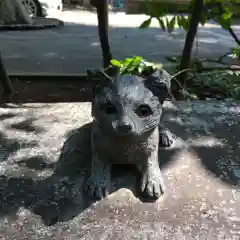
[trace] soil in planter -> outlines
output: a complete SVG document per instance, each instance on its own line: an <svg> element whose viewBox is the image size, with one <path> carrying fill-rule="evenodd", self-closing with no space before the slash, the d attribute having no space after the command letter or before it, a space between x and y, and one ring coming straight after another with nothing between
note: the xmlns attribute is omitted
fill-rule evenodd
<svg viewBox="0 0 240 240"><path fill-rule="evenodd" d="M22 80L12 79L12 83L16 94L7 99L3 96L0 96L0 103L14 103L19 104L23 103L46 102L44 103L65 102L87 102L92 100L92 96L93 90L95 83L84 80L59 80L39 79L32 79L32 80L28 78L27 80ZM214 99L219 99L232 98L226 94L228 92L221 92L217 91L215 87L202 87L193 85L191 88L192 93L198 95L199 100ZM170 96L168 100L172 100Z"/></svg>
<svg viewBox="0 0 240 240"><path fill-rule="evenodd" d="M1 103L25 103L44 102L48 103L55 102L84 102L91 101L92 95L93 83L85 81L56 81L50 80L52 81L46 80L26 80L28 81L22 80L21 81L14 79L16 80L12 80L12 83L16 94L15 94L8 99L2 95L0 99Z"/></svg>

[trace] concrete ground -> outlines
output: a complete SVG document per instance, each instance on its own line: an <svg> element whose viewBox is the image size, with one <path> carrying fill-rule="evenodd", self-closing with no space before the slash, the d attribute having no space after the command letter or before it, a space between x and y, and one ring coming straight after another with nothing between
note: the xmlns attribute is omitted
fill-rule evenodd
<svg viewBox="0 0 240 240"><path fill-rule="evenodd" d="M144 239L153 240L169 239L206 240L240 240L240 194L239 190L240 172L240 113L239 102L230 101L226 102L213 101L209 102L166 102L164 122L177 138L172 148L159 150L159 160L166 186L166 194L155 203L141 202L135 193L138 185L136 170L126 167L113 169L112 180L112 193L108 198L98 202L91 201L83 191L85 177L88 172L91 161L89 143L90 103L41 103L16 105L10 104L1 106L0 111L0 160L0 239L17 240L67 240L107 240L127 239L136 240Z"/></svg>
<svg viewBox="0 0 240 240"><path fill-rule="evenodd" d="M39 73L56 74L68 73L75 74L85 73L85 68L97 68L101 66L101 51L98 38L97 23L97 19L96 14L85 11L74 10L76 11L65 11L61 13L55 13L50 17L56 17L65 21L65 27L57 29L22 32L2 32L0 35L0 50L3 56L9 74ZM137 29L141 22L145 20L147 16L141 15L126 15L123 13L110 13L110 28L109 37L114 58L121 59L134 55L139 55L149 60L158 62L163 61L165 56L181 54L184 43L185 31L177 29L170 35L159 29L157 21L152 24L150 29L145 29L141 30ZM230 35L219 26L213 23L209 23L204 27L199 27L198 40L198 54L201 56L215 58L230 50L235 44ZM235 25L234 29L237 35L240 35L240 25Z"/></svg>

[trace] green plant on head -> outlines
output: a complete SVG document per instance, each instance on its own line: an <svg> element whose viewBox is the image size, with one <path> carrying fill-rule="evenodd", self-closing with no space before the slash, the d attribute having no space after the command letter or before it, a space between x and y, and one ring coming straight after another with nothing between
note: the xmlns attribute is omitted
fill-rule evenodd
<svg viewBox="0 0 240 240"><path fill-rule="evenodd" d="M119 71L120 75L127 74L133 75L146 76L150 74L156 70L157 69L161 68L161 65L156 64L151 62L146 61L146 60L139 56L135 56L132 58L125 58L125 59L121 61L115 60L116 59L110 61L111 66L109 67L113 67L112 66L119 69Z"/></svg>
<svg viewBox="0 0 240 240"><path fill-rule="evenodd" d="M235 59L240 59L240 45L236 46L238 47L232 49L232 53L233 53L232 57Z"/></svg>

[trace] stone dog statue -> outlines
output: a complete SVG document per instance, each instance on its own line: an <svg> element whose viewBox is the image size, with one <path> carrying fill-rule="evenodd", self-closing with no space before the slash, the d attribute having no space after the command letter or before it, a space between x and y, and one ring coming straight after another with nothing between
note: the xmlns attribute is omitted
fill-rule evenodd
<svg viewBox="0 0 240 240"><path fill-rule="evenodd" d="M85 189L91 197L103 198L107 196L110 183L110 172L112 164L135 164L141 173L140 193L149 199L154 200L160 197L165 191L158 160L158 150L159 144L165 147L171 146L173 140L170 133L159 124L162 116L162 105L168 93L170 86L171 76L164 70L158 70L147 78L131 75L118 75L114 77L110 77L103 73L100 84L96 87L92 107L93 125L91 135L92 161L90 176L86 183ZM93 74L89 70L88 75L93 78Z"/></svg>

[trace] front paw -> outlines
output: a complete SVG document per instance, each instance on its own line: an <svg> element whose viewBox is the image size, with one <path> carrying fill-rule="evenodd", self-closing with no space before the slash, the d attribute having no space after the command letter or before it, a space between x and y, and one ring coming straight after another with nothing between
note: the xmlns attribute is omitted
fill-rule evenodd
<svg viewBox="0 0 240 240"><path fill-rule="evenodd" d="M147 169L142 173L141 186L141 191L142 195L152 200L155 200L159 198L165 192L165 188L161 174L160 169Z"/></svg>
<svg viewBox="0 0 240 240"><path fill-rule="evenodd" d="M174 137L172 133L169 130L165 129L164 130L160 130L159 135L159 146L162 147L171 147L171 145L172 145L174 141Z"/></svg>
<svg viewBox="0 0 240 240"><path fill-rule="evenodd" d="M104 177L97 177L92 175L87 181L85 185L85 190L88 194L90 196L94 198L101 199L102 199L108 196L109 187L110 185L110 181L105 179Z"/></svg>

